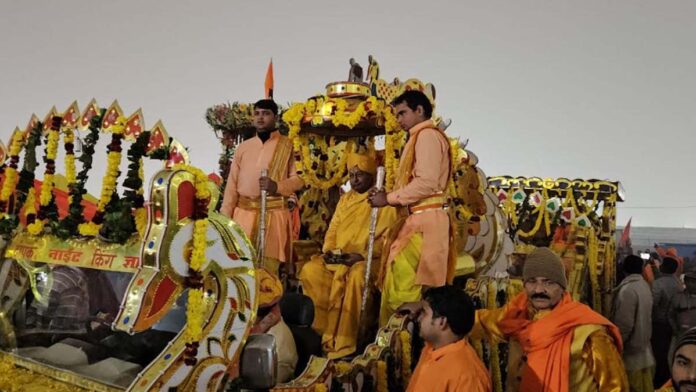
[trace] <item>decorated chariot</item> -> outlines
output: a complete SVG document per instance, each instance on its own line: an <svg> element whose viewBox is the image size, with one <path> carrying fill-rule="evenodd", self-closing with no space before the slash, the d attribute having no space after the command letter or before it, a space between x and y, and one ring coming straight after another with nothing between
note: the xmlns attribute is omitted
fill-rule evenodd
<svg viewBox="0 0 696 392"><path fill-rule="evenodd" d="M362 316L358 352L350 358L332 360L320 355L309 357L295 379L279 385L275 381L275 346L269 335L250 335L257 309L256 251L240 226L217 212L227 164L237 144L252 134L250 104L223 104L209 109L205 117L225 142L217 185L202 170L190 165L186 149L168 134L161 122L146 130L140 109L128 117L116 102L104 109L92 101L81 112L75 103L63 112L53 110L41 121L35 115L24 130L15 130L1 156L0 221L3 257L0 266L0 390L111 391L213 391L239 388L284 391L404 391L417 358L412 324L395 314L382 329L367 321L377 319L377 307L369 300ZM613 286L615 207L622 198L618 182L499 177L487 178L478 165L478 158L456 139L450 139L451 173L447 191L455 230L458 280L481 307L497 307L521 289L521 282L514 278L530 248L549 245L562 255L570 274L570 289L574 297L589 302L598 310L608 310L608 292ZM347 181L346 156L353 151L377 154L386 173L384 187L391 190L407 133L397 123L389 103L404 90L418 89L436 103L435 87L416 79L386 81L380 78L378 63L371 56L365 82L353 67L348 80L327 84L325 93L284 108L281 130L292 140L297 172L307 185L297 199L301 229L293 244L295 269L290 271L291 283L310 256L319 253L340 189ZM473 342L493 373L496 390L504 387L505 346L488 342ZM148 161L160 166L146 188L143 167ZM101 179L98 197L87 194L88 179ZM104 173L92 171L94 157L106 162ZM95 154L100 138L107 149L106 155ZM437 117L437 124L445 128L450 124Z"/></svg>

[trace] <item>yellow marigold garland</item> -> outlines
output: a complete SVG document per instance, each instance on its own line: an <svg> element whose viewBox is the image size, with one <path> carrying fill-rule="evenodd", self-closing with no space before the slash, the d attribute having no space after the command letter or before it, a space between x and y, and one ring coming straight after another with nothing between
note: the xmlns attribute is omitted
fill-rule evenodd
<svg viewBox="0 0 696 392"><path fill-rule="evenodd" d="M401 342L402 351L401 356L401 368L403 383L403 385L408 385L411 375L412 358L411 335L408 331L404 330L399 333L399 337Z"/></svg>
<svg viewBox="0 0 696 392"><path fill-rule="evenodd" d="M41 233L43 229L43 222L36 219L36 213L37 213L35 204L36 202L35 195L35 191L34 187L31 187L28 192L26 200L24 206L24 213L27 220L27 231L33 235L37 235Z"/></svg>
<svg viewBox="0 0 696 392"><path fill-rule="evenodd" d="M75 157L73 149L74 141L75 139L74 130L70 129L66 129L64 132L64 144L66 152L65 159L65 164L66 176L67 184L69 189L76 182L76 178Z"/></svg>
<svg viewBox="0 0 696 392"><path fill-rule="evenodd" d="M49 163L47 162L46 169L41 188L40 197L39 201L41 207L47 206L50 202L52 197L52 192L54 184L54 167L52 171ZM50 129L48 134L46 150L46 160L50 162L51 160L54 166L57 154L60 133L58 129Z"/></svg>
<svg viewBox="0 0 696 392"><path fill-rule="evenodd" d="M179 164L174 166L173 170L185 170L194 175L194 180L196 204L194 215L194 225L192 239L193 246L189 266L189 276L185 284L189 287L188 302L186 312L187 321L185 330L186 342L185 361L187 365L194 365L196 361L197 351L202 334L203 324L206 305L204 295L201 271L206 261L208 214L208 206L211 195L208 185L208 178L202 170L185 164Z"/></svg>
<svg viewBox="0 0 696 392"><path fill-rule="evenodd" d="M23 132L15 132L12 137L9 148L10 164L5 169L5 176L2 188L0 192L0 200L3 204L7 202L14 191L18 180L18 176L17 165L19 161L19 154L24 144L25 138Z"/></svg>
<svg viewBox="0 0 696 392"><path fill-rule="evenodd" d="M346 113L347 102L339 98L331 98L326 102L333 102L336 108L331 118L333 126L345 126L352 129L369 113L374 113L378 119L383 118L386 132L385 141L386 146L385 161L387 189L390 189L394 181L394 174L398 169L398 160L395 156L398 150L402 148L404 134L392 112L391 107L382 100L372 96L360 103L351 113ZM333 176L326 180L319 180L312 169L311 156L309 147L301 141L299 134L302 121L306 114L312 114L318 106L324 104L323 96L309 99L306 103L297 103L293 105L283 114L283 118L289 129L289 137L292 141L295 154L300 159L296 159L296 170L301 173L301 177L311 186L325 190L340 183L345 177L345 153L338 164L332 165ZM354 142L350 142L346 147L345 152L352 152L355 148Z"/></svg>
<svg viewBox="0 0 696 392"><path fill-rule="evenodd" d="M388 392L388 387L387 366L386 361L382 360L378 360L376 363L376 392Z"/></svg>
<svg viewBox="0 0 696 392"><path fill-rule="evenodd" d="M121 159L122 155L120 149L120 141L124 132L126 119L123 117L119 117L111 128L112 136L112 140L107 157L107 168L105 176L102 182L102 186L100 196L94 218L89 222L83 223L79 225L78 229L81 235L86 236L96 236L101 228L101 216L104 214L105 208L111 200L113 193L116 189L117 180L120 170ZM111 147L117 145L116 149Z"/></svg>
<svg viewBox="0 0 696 392"><path fill-rule="evenodd" d="M314 390L316 392L328 392L328 388L326 384L322 383L320 383L315 385Z"/></svg>

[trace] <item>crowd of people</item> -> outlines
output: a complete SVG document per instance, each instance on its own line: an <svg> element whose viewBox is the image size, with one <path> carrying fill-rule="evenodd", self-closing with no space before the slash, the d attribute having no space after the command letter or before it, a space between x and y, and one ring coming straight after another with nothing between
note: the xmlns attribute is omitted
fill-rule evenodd
<svg viewBox="0 0 696 392"><path fill-rule="evenodd" d="M397 120L408 133L408 140L402 152L394 188L390 192L375 188L377 157L370 151L350 153L346 160L351 189L341 196L329 225L321 251L304 264L297 274L304 294L313 300L315 315L312 327L321 337L322 351L330 358L345 358L356 354L361 318L363 292L373 294L372 281L380 293L379 324L384 325L395 312L415 319L424 346L407 391L492 391L491 375L470 344L470 338L509 343L506 386L511 391L647 391L696 390L696 299L696 273L687 273L682 283L678 261L668 256L660 259L655 271L638 256L627 256L621 264L626 277L615 288L613 310L608 319L571 297L562 260L548 248L538 247L527 256L522 271L524 291L496 310L475 309L471 299L461 290L451 285L454 270L446 189L451 166L448 139L432 120L432 104L423 93L408 90L392 103ZM258 133L238 146L230 167L221 212L236 221L253 241L259 234L261 191L266 192L265 239L265 244L260 293L262 305L254 331L274 334L283 352L281 382L291 378L297 355L276 304L283 291L278 276L286 272L292 252L292 218L288 202L304 185L295 168L292 143L276 129L278 106L270 99L257 101L254 107L254 124ZM379 208L373 248L373 260L367 260L371 209Z"/></svg>

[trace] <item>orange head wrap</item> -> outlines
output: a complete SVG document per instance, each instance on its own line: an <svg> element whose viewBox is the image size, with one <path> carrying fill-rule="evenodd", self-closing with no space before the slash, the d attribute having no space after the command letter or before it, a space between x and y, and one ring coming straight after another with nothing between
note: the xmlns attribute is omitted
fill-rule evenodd
<svg viewBox="0 0 696 392"><path fill-rule="evenodd" d="M375 157L371 154L348 153L346 161L346 165L348 170L349 170L355 167L362 171L375 175L377 171L377 163Z"/></svg>
<svg viewBox="0 0 696 392"><path fill-rule="evenodd" d="M283 293L283 289L282 284L279 278L263 268L256 269L259 290L258 291L259 299L258 304L259 308L269 307L276 304L280 299Z"/></svg>

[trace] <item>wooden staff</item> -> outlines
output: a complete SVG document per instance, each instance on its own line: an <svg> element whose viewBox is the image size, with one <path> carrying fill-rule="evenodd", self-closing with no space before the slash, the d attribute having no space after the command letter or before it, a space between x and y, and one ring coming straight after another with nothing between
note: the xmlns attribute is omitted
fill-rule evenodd
<svg viewBox="0 0 696 392"><path fill-rule="evenodd" d="M364 288L362 293L361 312L364 312L365 309L370 286L370 278L373 255L377 220L379 207L373 207L371 211L368 246L366 264ZM385 170L383 166L379 166L377 170L375 187L379 190L382 190L385 176Z"/></svg>
<svg viewBox="0 0 696 392"><path fill-rule="evenodd" d="M264 267L265 245L266 219L267 213L267 190L261 190L260 203L260 209L258 229L256 242L258 263L256 267ZM268 169L263 169L261 172L261 177L267 177L268 173Z"/></svg>

